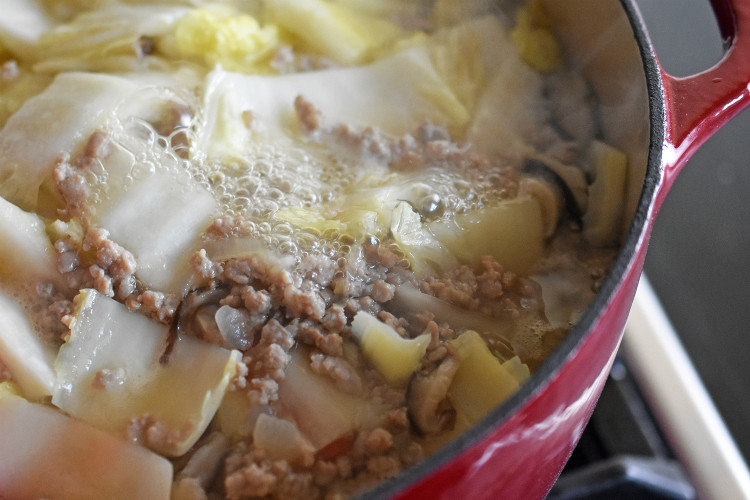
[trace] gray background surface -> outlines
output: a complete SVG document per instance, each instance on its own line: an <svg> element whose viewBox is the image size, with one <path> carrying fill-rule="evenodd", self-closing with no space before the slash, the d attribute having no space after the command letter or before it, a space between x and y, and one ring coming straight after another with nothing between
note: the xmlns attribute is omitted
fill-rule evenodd
<svg viewBox="0 0 750 500"><path fill-rule="evenodd" d="M746 460L750 460L750 108L724 127L695 154L678 177L657 218L646 262L646 272L665 309ZM674 76L686 76L707 69L722 58L722 45L709 0L637 0L663 67Z"/></svg>

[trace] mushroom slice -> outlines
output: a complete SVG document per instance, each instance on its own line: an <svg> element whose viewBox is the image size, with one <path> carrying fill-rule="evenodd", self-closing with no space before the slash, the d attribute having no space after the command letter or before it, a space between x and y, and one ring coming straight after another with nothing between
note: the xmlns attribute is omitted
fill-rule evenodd
<svg viewBox="0 0 750 500"><path fill-rule="evenodd" d="M195 450L191 455L184 467L175 475L175 481L173 487L173 492L187 490L191 482L203 490L208 489L219 473L224 459L229 452L231 444L229 438L220 432L214 431L203 440L196 443Z"/></svg>
<svg viewBox="0 0 750 500"><path fill-rule="evenodd" d="M419 373L414 376L411 381L407 398L408 411L412 422L421 434L426 435L438 434L443 431L452 429L456 420L456 412L448 395L449 390L460 365L459 361L453 357L448 357L432 371L426 374Z"/></svg>
<svg viewBox="0 0 750 500"><path fill-rule="evenodd" d="M557 228L563 212L563 201L560 195L560 190L555 186L538 178L532 177L521 178L519 185L521 194L528 195L536 199L540 206L542 214L542 219L544 231L544 236L547 240L553 236Z"/></svg>
<svg viewBox="0 0 750 500"><path fill-rule="evenodd" d="M550 204L548 195L538 196L543 193L537 188L533 187L529 181L535 180L544 184L552 190L557 198L557 205L562 212L563 208L573 222L580 226L583 213L582 201L580 193L581 185L585 190L585 181L583 172L574 167L559 164L551 165L546 162L536 158L529 158L523 163L522 172L525 177L522 181L522 189L526 188L531 196L536 196L544 210ZM574 170L581 174L574 173Z"/></svg>

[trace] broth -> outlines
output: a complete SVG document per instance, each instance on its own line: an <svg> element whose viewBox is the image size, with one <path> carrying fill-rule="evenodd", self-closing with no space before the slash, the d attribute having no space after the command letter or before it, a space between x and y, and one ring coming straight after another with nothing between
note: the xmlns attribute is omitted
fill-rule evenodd
<svg viewBox="0 0 750 500"><path fill-rule="evenodd" d="M36 23L0 25L4 127L0 133L0 218L3 240L1 313L9 318L0 351L0 420L10 421L22 411L50 416L49 433L75 420L77 440L104 431L125 463L107 471L140 476L149 497L194 498L347 498L400 473L471 427L518 388L581 316L614 259L622 222L628 157L602 139L596 100L585 79L571 67L541 2L271 0L263 2L164 2L158 5L102 1L84 8L75 1L21 4L13 15ZM99 451L90 448L72 460L71 497L102 480L80 465ZM27 480L37 467L15 461L16 479L0 477L0 490L39 496ZM35 429L14 422L14 433L52 453Z"/></svg>

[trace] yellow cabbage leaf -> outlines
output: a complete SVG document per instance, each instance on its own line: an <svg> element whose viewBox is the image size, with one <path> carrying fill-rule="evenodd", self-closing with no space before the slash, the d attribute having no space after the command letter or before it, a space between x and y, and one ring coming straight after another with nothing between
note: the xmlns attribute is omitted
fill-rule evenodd
<svg viewBox="0 0 750 500"><path fill-rule="evenodd" d="M528 196L507 201L483 209L457 214L454 219L435 221L428 226L430 230L440 242L444 245L463 263L476 264L482 255L492 255L505 269L521 274L530 273L544 253L544 222L541 207L534 197Z"/></svg>
<svg viewBox="0 0 750 500"><path fill-rule="evenodd" d="M537 71L544 73L550 73L559 69L562 65L562 54L560 45L554 34L549 20L539 0L530 0L527 4L519 9L516 19L516 24L511 33L511 38L518 49L524 62Z"/></svg>
<svg viewBox="0 0 750 500"><path fill-rule="evenodd" d="M403 338L390 326L382 322L375 317L363 311L358 311L351 324L353 334L358 340L366 358L390 383L399 384L406 382L419 367L422 359L430 342L430 337L427 333L411 339Z"/></svg>
<svg viewBox="0 0 750 500"><path fill-rule="evenodd" d="M485 342L477 332L466 331L451 342L456 349L460 364L449 390L451 398L459 414L468 419L470 423L475 423L515 392L519 386L529 375L528 368L515 358L507 362L503 363L491 353Z"/></svg>
<svg viewBox="0 0 750 500"><path fill-rule="evenodd" d="M268 63L274 51L278 48L280 39L277 27L272 24L261 25L253 16L240 13L226 5L213 5L192 9L176 22L174 29L174 47L180 56L212 68L218 64L230 71L247 72L270 71Z"/></svg>
<svg viewBox="0 0 750 500"><path fill-rule="evenodd" d="M65 71L99 71L116 73L142 69L152 62L156 41L160 37L170 32L176 21L187 13L188 9L183 6L146 5L111 5L89 12L80 13L68 23L56 26L40 36L36 45L34 57L36 62L33 67L36 71L54 73Z"/></svg>
<svg viewBox="0 0 750 500"><path fill-rule="evenodd" d="M583 234L585 239L594 245L601 246L611 245L617 242L620 228L620 219L624 203L628 161L627 156L621 151L600 141L593 141L590 153L592 159L595 175L594 181L589 188L589 204L583 218Z"/></svg>

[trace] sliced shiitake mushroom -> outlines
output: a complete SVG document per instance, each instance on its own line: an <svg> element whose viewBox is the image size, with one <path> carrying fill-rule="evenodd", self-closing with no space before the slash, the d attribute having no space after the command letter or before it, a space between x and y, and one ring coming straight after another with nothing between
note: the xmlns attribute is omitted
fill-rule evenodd
<svg viewBox="0 0 750 500"><path fill-rule="evenodd" d="M421 435L432 435L454 428L456 417L456 412L447 394L460 363L455 357L449 356L444 359L435 369L428 373L416 373L411 380L407 396L407 406L410 419L413 425Z"/></svg>
<svg viewBox="0 0 750 500"><path fill-rule="evenodd" d="M230 439L220 432L214 431L203 438L195 445L194 450L175 464L179 469L176 474L173 489L173 496L175 492L187 495L179 498L192 498L188 493L197 494L209 488L219 475L222 461L230 451ZM179 462L186 460L184 464Z"/></svg>
<svg viewBox="0 0 750 500"><path fill-rule="evenodd" d="M174 343L180 334L184 334L209 341L215 340L216 335L213 328L208 326L206 322L206 308L215 309L220 300L228 295L229 291L227 287L205 287L190 291L180 303L170 325L169 336L163 353L159 361L165 365L169 360Z"/></svg>
<svg viewBox="0 0 750 500"><path fill-rule="evenodd" d="M520 183L520 193L532 196L538 200L543 210L545 229L545 236L549 238L553 235L560 221L566 216L578 227L582 227L583 210L574 190L558 172L542 160L534 158L530 158L525 161L521 170L522 176Z"/></svg>
<svg viewBox="0 0 750 500"><path fill-rule="evenodd" d="M204 287L190 291L180 303L170 328L170 342L180 334L184 334L206 340L210 342L219 340L220 334L212 318L218 308L218 302L229 294L229 289L225 287ZM170 349L168 345L164 358L168 358Z"/></svg>

